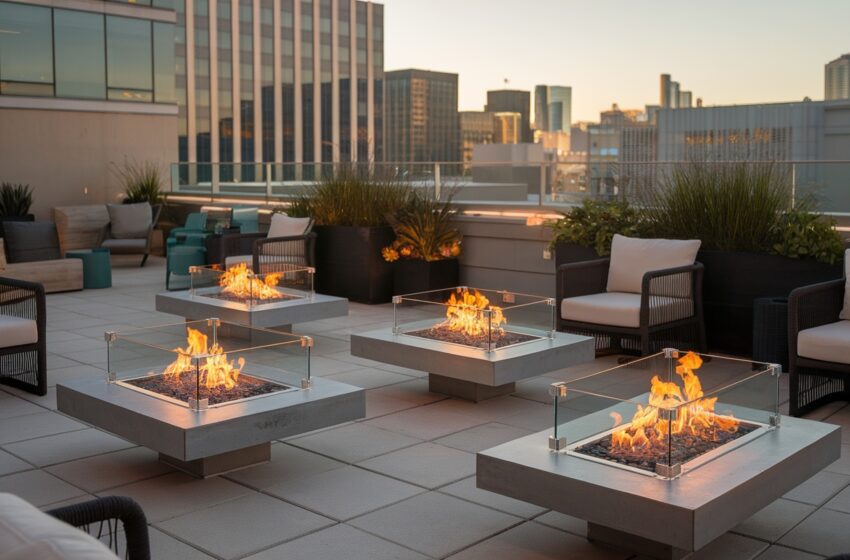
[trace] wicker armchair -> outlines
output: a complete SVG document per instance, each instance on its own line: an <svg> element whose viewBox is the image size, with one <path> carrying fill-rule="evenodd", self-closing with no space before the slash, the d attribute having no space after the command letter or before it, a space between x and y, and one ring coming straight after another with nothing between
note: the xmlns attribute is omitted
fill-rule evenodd
<svg viewBox="0 0 850 560"><path fill-rule="evenodd" d="M46 307L45 290L42 284L7 278L0 278L0 357L0 382L39 395L45 395L47 391L46 344Z"/></svg>
<svg viewBox="0 0 850 560"><path fill-rule="evenodd" d="M793 416L798 416L834 400L850 400L850 343L837 341L837 348L845 357L844 363L816 358L823 357L822 352L807 351L805 340L816 327L844 326L850 334L850 321L841 321L839 315L843 306L846 279L840 279L798 288L792 291L789 297L788 341L789 349L789 375L790 394L789 413ZM801 333L810 330L803 335L804 343L800 344Z"/></svg>
<svg viewBox="0 0 850 560"><path fill-rule="evenodd" d="M45 512L50 515L75 527L88 531L93 524L100 524L95 535L97 539L108 536L108 545L117 555L119 550L118 527L117 521L122 522L126 543L126 559L131 560L151 560L147 520L145 514L139 504L129 497L108 496L81 503L75 504Z"/></svg>
<svg viewBox="0 0 850 560"><path fill-rule="evenodd" d="M666 347L680 347L704 351L706 346L703 316L702 291L703 267L701 263L644 273L640 294L606 292L611 258L602 259L561 265L557 271L556 297L559 308L558 330L595 337L597 354L612 353L628 353L646 355ZM610 299L612 304L607 312L620 314L624 320L617 324L572 319L565 310L564 300L582 296L596 296L605 306L605 299ZM625 314L619 306L630 308ZM631 312L632 318L626 317Z"/></svg>
<svg viewBox="0 0 850 560"><path fill-rule="evenodd" d="M305 235L256 239L253 246L252 257L253 270L262 273L279 271L290 269L294 266L313 267L315 263L315 247L317 234L312 232Z"/></svg>

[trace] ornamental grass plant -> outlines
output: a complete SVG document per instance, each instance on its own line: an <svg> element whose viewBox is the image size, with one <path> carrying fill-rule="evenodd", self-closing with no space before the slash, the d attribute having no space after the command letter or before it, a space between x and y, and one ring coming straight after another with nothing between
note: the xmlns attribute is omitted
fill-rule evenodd
<svg viewBox="0 0 850 560"><path fill-rule="evenodd" d="M453 193L444 200L439 200L428 192L415 191L406 205L389 217L390 224L393 228L396 238L392 244L381 251L384 259L390 262L403 258L430 261L440 260L459 256L461 251L461 235L457 228L452 225L451 221L455 213L452 204Z"/></svg>

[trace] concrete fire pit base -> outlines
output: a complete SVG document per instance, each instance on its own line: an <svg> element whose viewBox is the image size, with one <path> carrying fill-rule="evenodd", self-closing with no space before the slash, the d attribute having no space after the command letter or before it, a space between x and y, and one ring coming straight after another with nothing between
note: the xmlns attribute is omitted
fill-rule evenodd
<svg viewBox="0 0 850 560"><path fill-rule="evenodd" d="M208 297L194 295L188 290L156 294L156 310L193 320L215 317L225 321L254 327L271 328L278 330L291 331L291 325L344 316L348 315L348 299L321 294L314 294L311 298L292 299L283 301L264 303L249 309L242 305L229 301Z"/></svg>
<svg viewBox="0 0 850 560"><path fill-rule="evenodd" d="M197 411L117 384L95 379L69 381L57 385L57 402L59 411L156 451L164 462L198 477L213 476L270 460L271 441L363 418L365 414L365 393L363 389L326 379L314 378L312 387L265 395L222 406ZM284 380L297 387L299 379Z"/></svg>
<svg viewBox="0 0 850 560"><path fill-rule="evenodd" d="M391 328L386 328L351 335L351 355L429 373L429 387L432 391L476 402L514 392L514 382L549 372L594 360L594 342L592 338L556 332L553 338L543 337L536 340L487 352L483 350L405 334L394 334Z"/></svg>
<svg viewBox="0 0 850 560"><path fill-rule="evenodd" d="M564 452L551 451L548 447L550 429L477 453L477 487L580 518L588 521L588 539L601 542L651 558L677 560L705 546L829 465L841 456L840 426L782 416L780 426L671 480L658 478L590 460ZM568 440L585 433L589 422L611 422L605 410L562 425Z"/></svg>

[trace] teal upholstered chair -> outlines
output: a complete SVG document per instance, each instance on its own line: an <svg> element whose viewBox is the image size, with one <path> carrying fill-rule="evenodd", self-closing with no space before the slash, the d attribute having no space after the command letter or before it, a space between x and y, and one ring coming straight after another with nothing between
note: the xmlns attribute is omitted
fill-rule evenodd
<svg viewBox="0 0 850 560"><path fill-rule="evenodd" d="M238 205L234 205L231 210L231 216L230 223L231 227L240 227L240 233L257 233L259 230L259 212L258 207Z"/></svg>
<svg viewBox="0 0 850 560"><path fill-rule="evenodd" d="M203 246L205 238L210 234L206 230L208 214L204 212L192 212L187 217L184 226L172 229L167 240L167 247L182 245L188 245Z"/></svg>

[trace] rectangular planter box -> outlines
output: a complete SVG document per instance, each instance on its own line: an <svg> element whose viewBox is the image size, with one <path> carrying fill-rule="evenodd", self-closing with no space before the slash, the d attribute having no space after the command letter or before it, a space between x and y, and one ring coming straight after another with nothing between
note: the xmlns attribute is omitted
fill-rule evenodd
<svg viewBox="0 0 850 560"><path fill-rule="evenodd" d="M453 287L459 285L459 264L456 258L435 261L411 260L402 259L393 263L394 273L394 285L393 294L400 295Z"/></svg>
<svg viewBox="0 0 850 560"><path fill-rule="evenodd" d="M316 275L317 291L324 294L347 298L352 301L370 304L385 303L391 300L393 293L393 271L392 264L385 261L381 254L381 248L391 244L395 237L393 230L390 226L372 227L344 226L315 226L313 230L317 233L316 248Z"/></svg>

